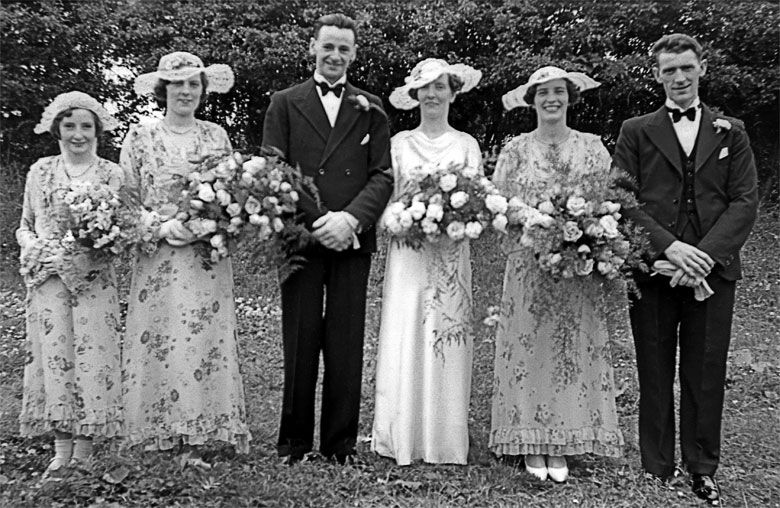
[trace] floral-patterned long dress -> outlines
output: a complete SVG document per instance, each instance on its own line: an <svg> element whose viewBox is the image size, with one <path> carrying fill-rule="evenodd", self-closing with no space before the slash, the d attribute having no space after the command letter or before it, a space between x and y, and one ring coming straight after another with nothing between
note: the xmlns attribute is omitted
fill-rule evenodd
<svg viewBox="0 0 780 508"><path fill-rule="evenodd" d="M375 409L372 434L372 450L381 455L394 458L400 466L420 459L428 463L466 464L468 453L468 416L473 350L473 336L471 328L471 272L469 243L445 241L435 245L427 244L417 251L393 239L389 247L386 264L377 363ZM480 168L481 154L476 140L463 132L452 131L432 140L420 131L402 131L391 139L391 149L396 197L408 186L410 172L421 165L432 164L464 163L471 168Z"/></svg>
<svg viewBox="0 0 780 508"><path fill-rule="evenodd" d="M80 181L104 184L118 190L122 181L122 170L114 163L101 158L82 175L72 179L67 175L61 155L39 159L31 168L27 176L20 227L15 234L21 247L21 263L27 288L26 319L28 362L25 366L22 409L19 418L21 436L37 435L53 430L94 437L112 437L121 435L123 416L121 397L119 303L113 266L109 261L97 262L84 255L65 257L63 263L56 268L45 269L36 263L55 251L67 230L67 207L64 197L71 182Z"/></svg>
<svg viewBox="0 0 780 508"><path fill-rule="evenodd" d="M138 254L133 268L123 358L123 391L127 416L126 431L128 445L144 444L147 449L168 450L179 444L201 445L210 440L220 440L232 444L241 452L246 452L251 438L246 422L244 391L239 369L232 267L229 258L212 265L205 264L193 246L173 247L163 241L152 255ZM231 148L226 132L219 125L198 120L194 129L184 134L170 132L163 122L132 126L123 144L120 160L129 188L138 192L146 208L159 214L161 219L170 218L181 187L176 183L195 168L188 160L219 151L229 152Z"/></svg>
<svg viewBox="0 0 780 508"><path fill-rule="evenodd" d="M517 244L507 242L508 253L500 318L496 339L494 389L489 447L496 455L572 455L590 453L605 456L620 456L624 442L618 425L608 332L604 312L604 290L596 280L589 278L563 279L556 282L539 270L530 252ZM500 154L494 178L496 185L508 195L517 195L527 203L534 204L539 200L536 192L552 174L551 160L555 158L568 166L575 181L577 172L602 171L606 174L610 164L610 156L598 136L572 131L569 138L555 148L540 143L530 134L523 134L509 141Z"/></svg>

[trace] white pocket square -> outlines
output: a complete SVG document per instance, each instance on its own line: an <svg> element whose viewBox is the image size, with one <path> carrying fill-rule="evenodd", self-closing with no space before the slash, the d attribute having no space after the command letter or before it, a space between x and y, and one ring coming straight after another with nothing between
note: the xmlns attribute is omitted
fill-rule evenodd
<svg viewBox="0 0 780 508"><path fill-rule="evenodd" d="M722 147L719 154L719 160L724 158L728 156L729 154L728 147Z"/></svg>
<svg viewBox="0 0 780 508"><path fill-rule="evenodd" d="M368 132L361 141L360 144L361 146L366 144L369 142L370 138L370 134Z"/></svg>

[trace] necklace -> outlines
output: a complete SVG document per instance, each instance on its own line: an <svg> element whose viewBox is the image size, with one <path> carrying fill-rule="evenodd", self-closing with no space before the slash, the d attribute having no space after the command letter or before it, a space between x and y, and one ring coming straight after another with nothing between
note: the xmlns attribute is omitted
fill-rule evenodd
<svg viewBox="0 0 780 508"><path fill-rule="evenodd" d="M72 174L72 167L69 171L68 164L62 159L63 168L65 173L69 181L75 178L79 178L83 176L90 171L97 162L97 158L94 158L80 173L76 174Z"/></svg>
<svg viewBox="0 0 780 508"><path fill-rule="evenodd" d="M563 138L557 141L550 142L542 140L539 136L537 131L534 131L533 136L534 140L541 144L548 146L554 147L559 145L567 141L571 132L570 128L563 137Z"/></svg>
<svg viewBox="0 0 780 508"><path fill-rule="evenodd" d="M162 121L163 125L166 130L174 134L185 134L191 131L195 128L197 124L193 123L191 126L181 129L175 129L171 126L165 121Z"/></svg>

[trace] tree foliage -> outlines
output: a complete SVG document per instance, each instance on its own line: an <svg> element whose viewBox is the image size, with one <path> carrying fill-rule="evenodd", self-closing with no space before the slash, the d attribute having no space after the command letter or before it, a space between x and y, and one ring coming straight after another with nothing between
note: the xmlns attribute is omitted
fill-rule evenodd
<svg viewBox="0 0 780 508"><path fill-rule="evenodd" d="M656 109L662 103L662 88L651 79L649 48L663 33L682 32L698 37L708 51L709 72L702 82L702 100L745 122L762 169L761 182L773 189L777 175L779 68L778 43L778 4L771 1L691 0L680 2L641 0L613 3L592 0L343 0L112 0L72 1L5 1L0 7L2 58L0 153L2 163L26 164L57 149L51 140L31 134L44 106L58 93L78 88L116 106L124 127L103 148L111 156L128 125L152 109L150 97L136 97L132 90L132 76L155 69L160 56L174 50L191 51L209 63L228 62L236 73L236 85L229 94L212 96L200 115L225 126L236 145L254 150L261 144L263 118L272 93L309 77L313 66L307 50L314 20L326 12L341 11L360 21L358 59L349 72L352 81L384 98L401 83L411 67L422 58L433 57L468 63L485 73L478 89L459 97L451 112L452 125L474 135L485 148L501 145L507 138L535 127L532 110L503 111L499 97L524 82L537 67L550 64L586 72L603 83L601 87L587 94L571 113L570 122L575 128L600 134L611 148L624 119ZM386 104L393 132L417 125L417 111L399 111ZM111 70L126 69L118 75Z"/></svg>

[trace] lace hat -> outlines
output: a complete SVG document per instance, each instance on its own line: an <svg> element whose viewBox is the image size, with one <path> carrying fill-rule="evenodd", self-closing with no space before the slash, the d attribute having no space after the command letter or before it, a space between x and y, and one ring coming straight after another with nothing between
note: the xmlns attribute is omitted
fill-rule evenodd
<svg viewBox="0 0 780 508"><path fill-rule="evenodd" d="M156 71L140 75L135 79L134 88L136 94L141 95L153 93L155 85L160 79L168 81L183 81L201 72L205 73L208 79L208 85L206 92L226 93L231 89L234 83L234 74L231 67L225 64L215 64L205 67L201 59L189 52L172 52L161 57Z"/></svg>
<svg viewBox="0 0 780 508"><path fill-rule="evenodd" d="M389 98L390 103L397 109L409 110L418 106L419 102L412 97L409 92L413 89L418 89L436 80L443 74L455 75L463 81L463 85L459 93L468 92L476 86L482 77L482 72L466 64L448 64L444 59L428 58L418 63L412 70L409 76L405 77L405 84L392 92Z"/></svg>
<svg viewBox="0 0 780 508"><path fill-rule="evenodd" d="M89 110L97 116L103 125L104 131L110 131L117 127L117 122L107 110L95 99L86 93L78 91L73 91L57 95L52 102L45 108L40 121L34 128L34 133L41 134L50 131L54 118L61 112L72 108Z"/></svg>
<svg viewBox="0 0 780 508"><path fill-rule="evenodd" d="M502 102L506 110L510 110L519 106L526 107L532 106L523 99L526 93L531 86L551 81L557 79L566 79L573 83L580 91L588 90L600 86L600 83L594 80L585 74L580 72L568 72L560 68L553 66L545 66L535 71L530 77L528 82L503 95Z"/></svg>

